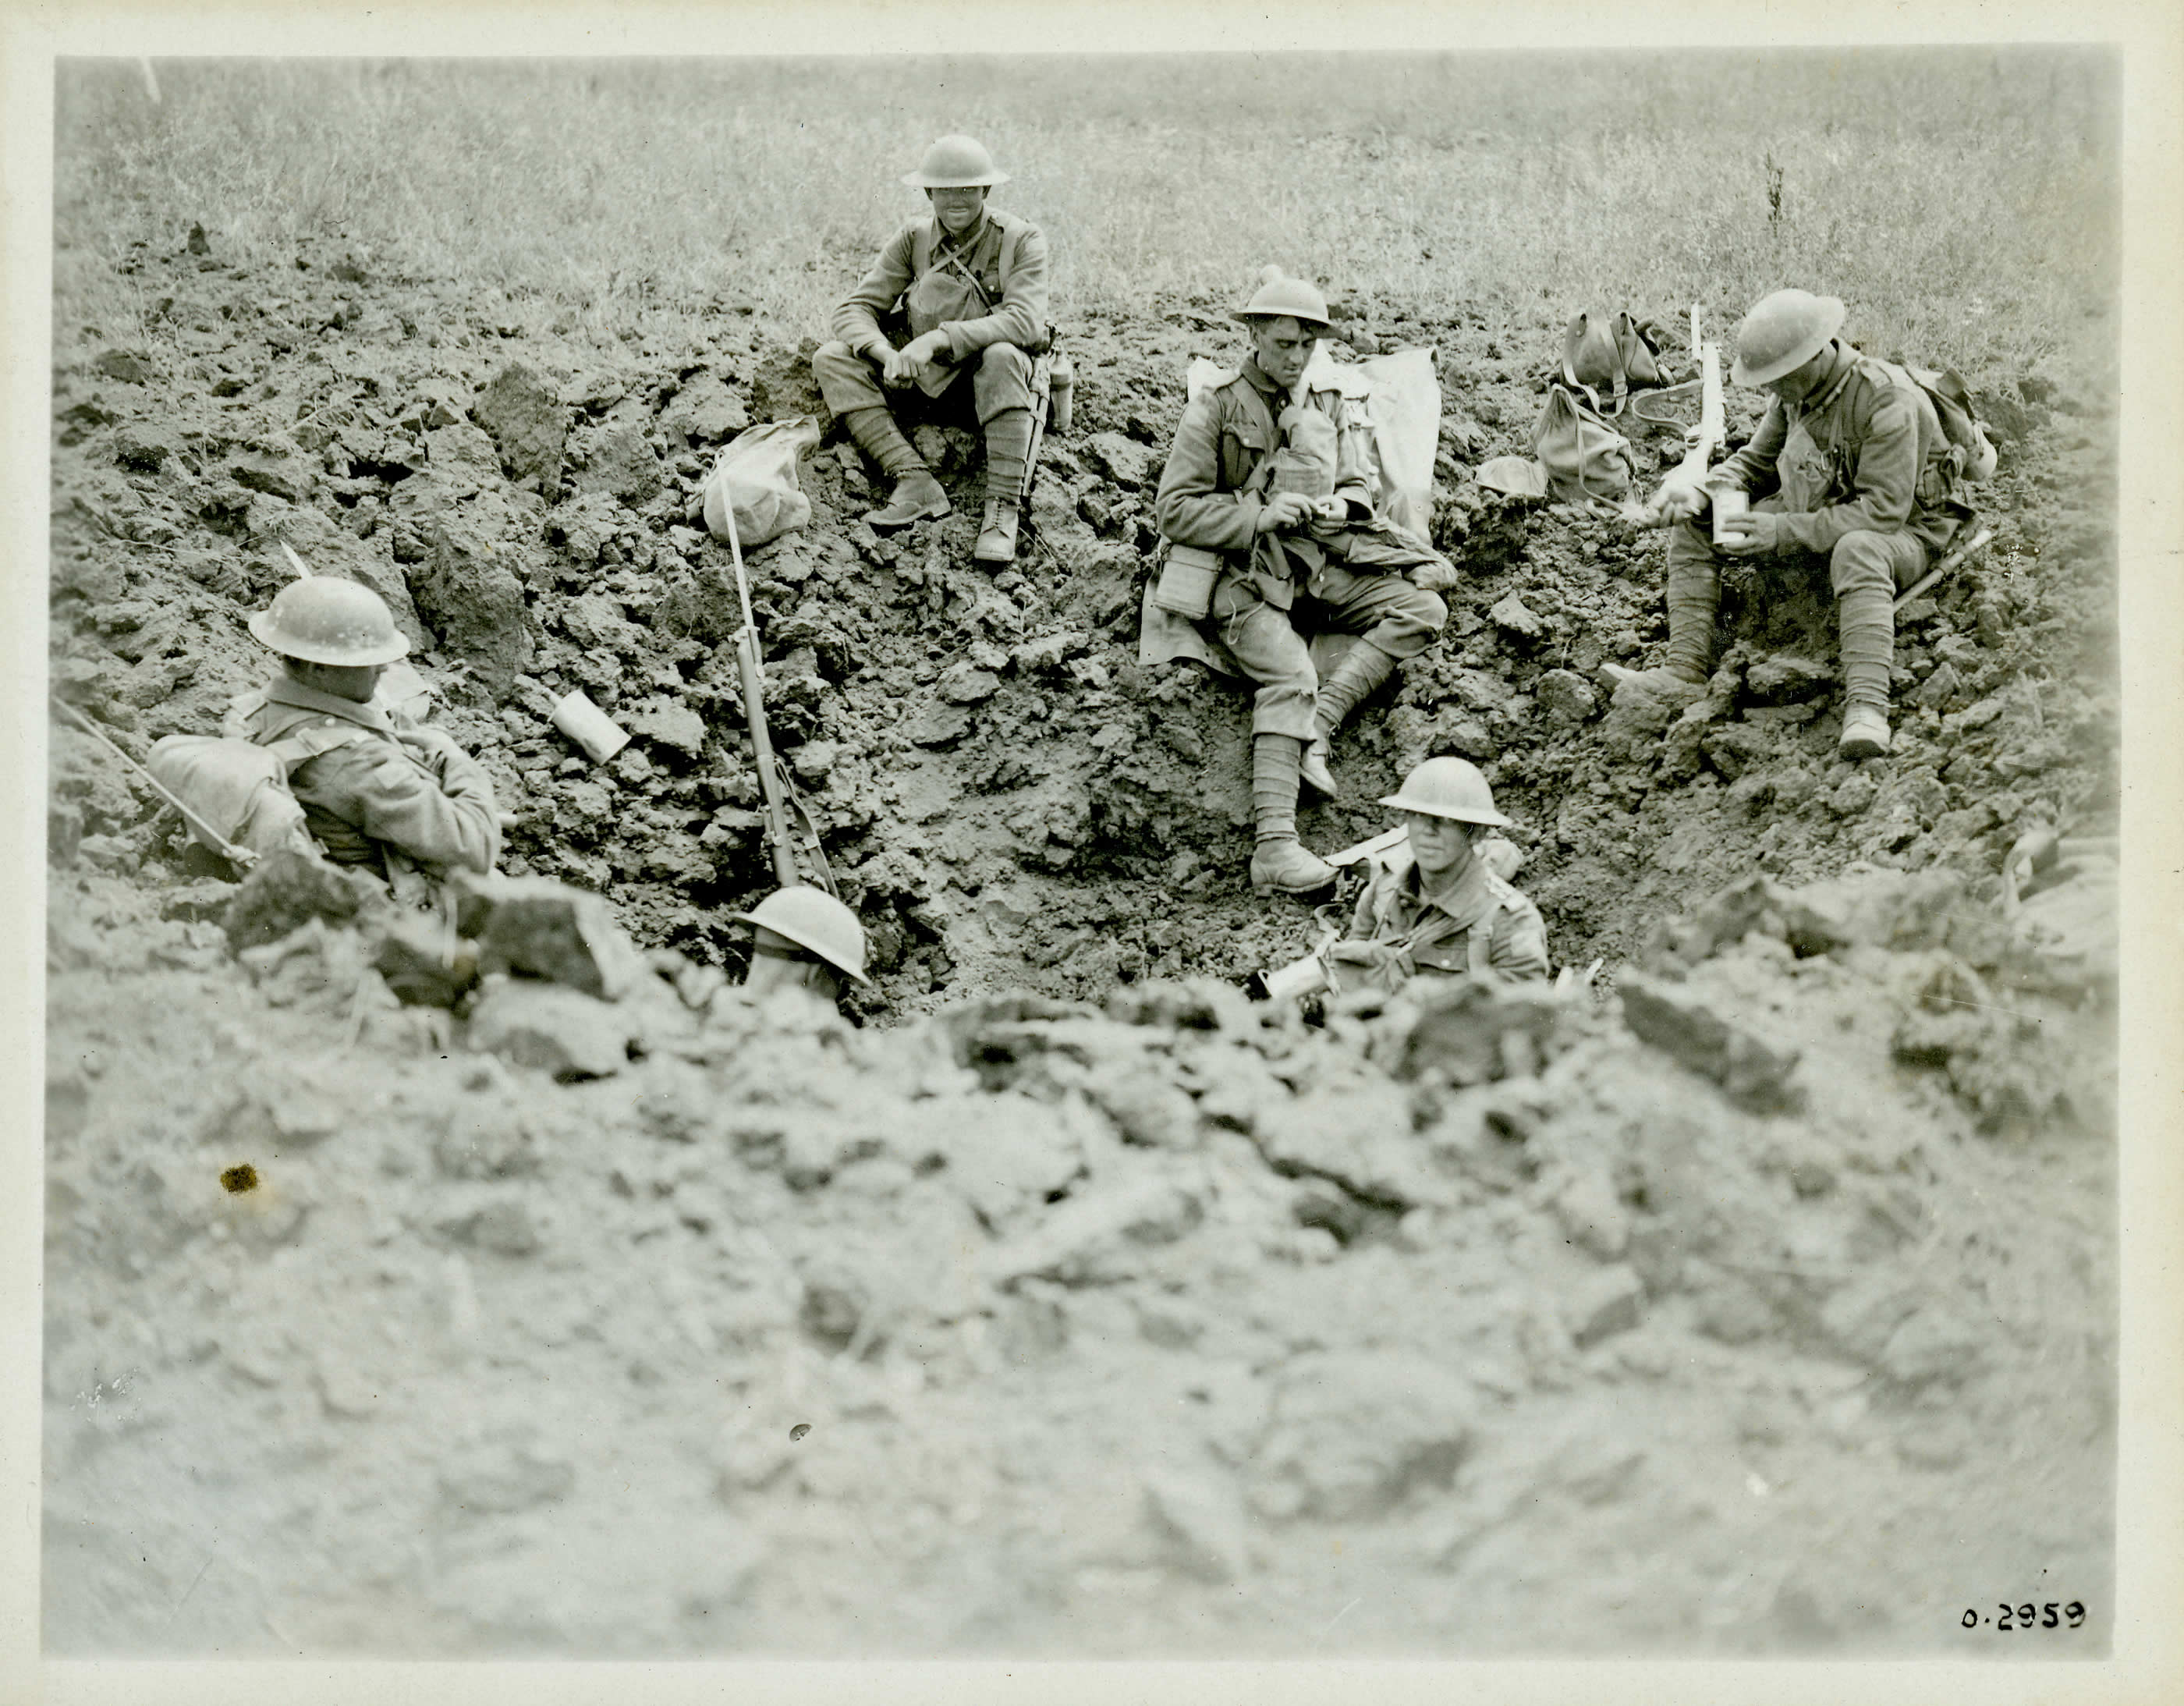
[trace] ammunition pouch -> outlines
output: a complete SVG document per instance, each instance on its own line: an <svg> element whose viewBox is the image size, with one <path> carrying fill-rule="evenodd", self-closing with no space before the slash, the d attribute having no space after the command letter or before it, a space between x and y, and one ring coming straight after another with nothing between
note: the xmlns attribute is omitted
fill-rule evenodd
<svg viewBox="0 0 2184 1706"><path fill-rule="evenodd" d="M1161 609L1190 621L1202 620L1209 614L1213 588L1226 562L1223 553L1217 550L1171 543L1167 545L1153 599Z"/></svg>

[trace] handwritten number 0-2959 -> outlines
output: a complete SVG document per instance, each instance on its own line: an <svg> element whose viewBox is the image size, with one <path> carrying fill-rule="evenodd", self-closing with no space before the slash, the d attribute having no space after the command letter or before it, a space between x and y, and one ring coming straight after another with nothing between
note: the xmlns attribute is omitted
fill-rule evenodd
<svg viewBox="0 0 2184 1706"><path fill-rule="evenodd" d="M2037 1627L2053 1629L2059 1627L2059 1609L2072 1630L2082 1625L2086 1614L2083 1603L2074 1600L2063 1606L2051 1601L2040 1607L2028 1602L2014 1607L2004 1603L1997 1605L1998 1615L1992 1622L1997 1631L2025 1630ZM1975 1628L1982 1620L1975 1609L1967 1608L1960 1620L1964 1628Z"/></svg>

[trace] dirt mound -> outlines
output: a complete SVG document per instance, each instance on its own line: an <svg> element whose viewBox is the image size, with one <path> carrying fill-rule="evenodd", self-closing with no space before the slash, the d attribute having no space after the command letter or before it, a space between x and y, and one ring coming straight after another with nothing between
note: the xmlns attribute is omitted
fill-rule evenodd
<svg viewBox="0 0 2184 1706"><path fill-rule="evenodd" d="M1228 980L1294 954L1312 925L1245 890L1245 711L1231 688L1132 661L1151 497L1190 354L1228 352L1214 304L1072 327L1078 426L1047 452L1022 562L994 577L967 563L976 509L883 541L860 525L868 471L838 444L813 460L811 525L751 555L775 728L872 942L882 993L852 1017L743 1002L723 914L772 886L734 679L733 588L691 503L717 446L747 424L816 407L801 357L726 312L689 348L599 347L436 282L373 277L333 245L271 278L235 276L213 251L135 262L159 335L137 348L64 321L56 361L54 688L128 744L209 726L265 664L241 624L287 577L280 543L387 596L454 733L519 813L507 868L597 889L654 955L612 1012L474 1013L468 1054L446 1017L397 1004L355 930L318 925L233 959L224 884L108 756L54 733L47 1162L47 1636L57 1651L1212 1653L1937 1647L1963 1581L2053 1584L2106 1615L2113 1365L2112 1012L2099 972L2029 949L1991 904L2001 851L2031 821L2098 830L2114 800L2109 555L2098 444L1997 377L2013 461L1993 488L1994 549L1905 615L1903 748L1885 764L1834 763L1832 639L1814 589L1741 580L1709 696L1675 728L1596 689L1601 661L1646 662L1662 633L1657 541L1481 493L1464 468L1524 438L1546 326L1372 317L1381 343L1435 344L1449 400L1435 534L1466 571L1448 633L1337 741L1346 801L1303 817L1322 848L1385 828L1370 800L1430 751L1479 757L1513 817L1558 960L1641 959L1611 995L1337 1003L1322 1024L1247 1003ZM542 721L540 702L581 686L638 738L596 767ZM951 482L974 447L930 444Z"/></svg>
<svg viewBox="0 0 2184 1706"><path fill-rule="evenodd" d="M1488 991L1351 1002L1318 1029L1215 983L1140 984L1102 1008L1015 995L862 1031L798 996L762 1012L721 987L607 1079L560 1086L356 1006L351 978L247 980L191 920L133 921L153 963L56 973L47 1168L47 1636L57 1651L701 1652L894 1652L1422 1651L1465 1649L1936 1646L1964 1577L2049 1584L2104 1605L2112 1315L2104 1238L2106 1022L2071 997L2015 996L2062 1071L2030 1135L1994 1140L1954 1062L2019 1049L2009 1033L1930 1052L1936 969L2005 985L2020 950L1902 878L1882 908L1770 889L1702 914L1616 1006ZM2042 1475L2008 1503L1967 1505L1962 1490L2014 1465L2028 1430L2042 1440ZM1767 1095L1718 1070L1723 1036L1774 1062ZM79 905L125 906L123 884L84 878Z"/></svg>

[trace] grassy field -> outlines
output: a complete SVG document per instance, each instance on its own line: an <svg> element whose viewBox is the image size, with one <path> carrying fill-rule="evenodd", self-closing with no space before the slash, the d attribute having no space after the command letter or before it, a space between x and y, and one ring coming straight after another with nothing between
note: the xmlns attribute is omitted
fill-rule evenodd
<svg viewBox="0 0 2184 1706"><path fill-rule="evenodd" d="M160 61L155 103L135 61L66 62L57 87L56 274L59 311L127 321L134 308L111 265L133 242L177 246L195 219L231 258L283 262L298 238L337 232L400 271L551 298L609 332L715 298L744 303L790 335L816 332L850 276L917 198L895 181L935 133L960 127L983 135L1015 177L1001 197L1055 237L1058 309L1143 306L1163 292L1238 292L1266 260L1319 276L1334 289L1441 309L1479 301L1547 322L1596 301L1670 314L1695 299L1730 319L1763 290L1793 280L1844 295L1862 340L1989 371L2111 338L2117 251L2116 59L2093 51L1947 50L1833 53L1373 55L631 62Z"/></svg>

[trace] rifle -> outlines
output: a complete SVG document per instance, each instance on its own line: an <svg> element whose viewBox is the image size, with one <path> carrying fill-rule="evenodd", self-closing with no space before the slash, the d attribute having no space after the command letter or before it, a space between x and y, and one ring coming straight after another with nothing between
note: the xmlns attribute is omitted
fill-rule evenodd
<svg viewBox="0 0 2184 1706"><path fill-rule="evenodd" d="M50 702L72 728L92 739L125 764L168 805L172 806L191 827L203 835L220 854L239 869L247 871L255 865L258 856L249 849L229 842L218 830L152 775L150 772L103 733L86 716L56 696Z"/></svg>
<svg viewBox="0 0 2184 1706"><path fill-rule="evenodd" d="M1034 360L1029 385L1034 402L1032 411L1032 432L1026 459L1022 484L1017 496L1019 507L1028 507L1036 476L1038 459L1051 411L1051 379L1056 359L1056 343L1050 326L1047 349Z"/></svg>
<svg viewBox="0 0 2184 1706"><path fill-rule="evenodd" d="M787 804L794 789L772 747L763 703L762 658L732 502L724 505L742 620L736 640L741 694L758 772L772 862L777 881L783 888L800 885ZM819 874L819 884L831 895L837 890L810 814L799 799L796 803L805 817L809 846Z"/></svg>
<svg viewBox="0 0 2184 1706"><path fill-rule="evenodd" d="M1700 309L1695 304L1691 311L1691 344L1700 362L1701 410L1697 424L1686 430L1686 453L1650 499L1627 512L1635 524L1649 527L1668 525L1659 511L1662 491L1673 485L1702 485L1713 458L1719 454L1725 439L1725 411L1719 346L1702 339Z"/></svg>

